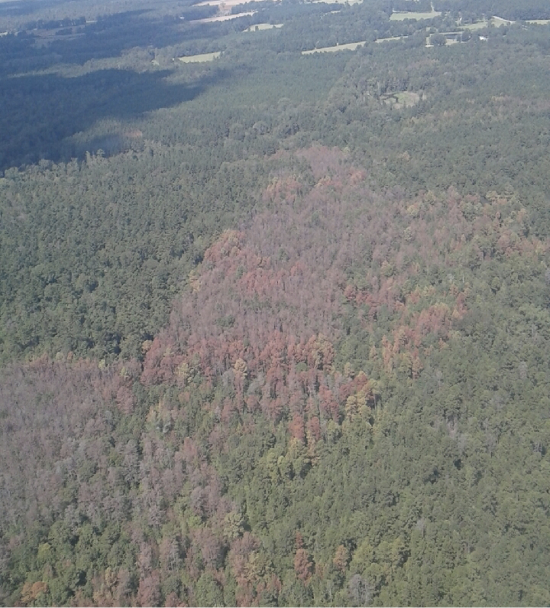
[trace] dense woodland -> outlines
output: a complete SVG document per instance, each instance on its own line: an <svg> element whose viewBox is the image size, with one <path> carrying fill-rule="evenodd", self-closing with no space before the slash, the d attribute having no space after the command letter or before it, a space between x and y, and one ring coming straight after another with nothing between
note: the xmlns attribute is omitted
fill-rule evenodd
<svg viewBox="0 0 550 608"><path fill-rule="evenodd" d="M431 13L431 3L402 0L367 0L355 5L294 2L248 3L231 10L255 14L221 22L202 22L215 11L186 2L93 2L0 3L0 169L0 601L2 605L202 606L543 605L550 604L550 202L548 198L550 119L550 25L524 21L550 18L545 1L438 0L431 18L392 20L395 11ZM303 51L362 41L358 50L303 55ZM221 51L212 63L182 63L178 58ZM283 25L277 28L243 31L259 24ZM496 28L493 16L512 21Z"/></svg>

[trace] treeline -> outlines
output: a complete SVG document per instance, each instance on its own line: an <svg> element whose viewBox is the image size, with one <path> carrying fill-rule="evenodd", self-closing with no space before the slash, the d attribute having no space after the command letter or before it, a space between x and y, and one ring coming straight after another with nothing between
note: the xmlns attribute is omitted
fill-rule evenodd
<svg viewBox="0 0 550 608"><path fill-rule="evenodd" d="M456 14L463 13L470 15L474 15L480 18L483 16L490 18L495 15L505 19L514 20L546 19L550 18L550 9L544 0L526 0L518 3L513 0L440 0L434 3L437 10L449 10Z"/></svg>

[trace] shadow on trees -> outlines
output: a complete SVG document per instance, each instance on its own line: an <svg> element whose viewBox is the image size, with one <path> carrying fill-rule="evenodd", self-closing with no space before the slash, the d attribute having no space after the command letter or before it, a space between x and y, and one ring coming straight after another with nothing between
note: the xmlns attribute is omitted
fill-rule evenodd
<svg viewBox="0 0 550 608"><path fill-rule="evenodd" d="M185 42L201 39L208 35L208 24L195 24L185 23L176 17L162 17L150 15L148 10L135 10L99 18L93 23L80 24L80 18L68 24L68 20L38 21L29 21L25 30L16 34L12 34L0 38L0 55L3 59L0 65L0 76L19 74L37 70L43 70L59 64L84 65L91 61L121 57L125 53L135 54L136 65L142 66L144 61L155 58L153 49L159 49ZM212 7L199 7L192 10L199 11L205 9L205 14L199 16L208 16L212 11ZM57 35L64 32L69 35Z"/></svg>
<svg viewBox="0 0 550 608"><path fill-rule="evenodd" d="M42 159L58 161L80 156L87 150L93 150L103 146L101 140L79 148L67 146L65 139L90 128L99 120L108 118L129 119L160 108L173 106L194 99L204 91L206 87L228 77L225 70L217 70L214 74L189 84L169 84L164 78L170 74L169 70L155 72L137 73L133 71L109 69L97 71L78 77L70 78L53 75L28 76L3 79L0 83L0 105L3 109L0 119L0 169L34 163ZM116 152L121 143L111 137L106 143L107 151Z"/></svg>
<svg viewBox="0 0 550 608"><path fill-rule="evenodd" d="M178 28L177 22L167 19L162 20L147 18L145 9L116 14L103 18L99 18L95 23L91 23L82 28L76 28L82 34L74 38L65 38L54 39L50 44L48 50L56 55L61 62L82 65L90 60L120 56L125 51L138 47L145 48L149 46L160 48L181 42L183 37L187 38Z"/></svg>
<svg viewBox="0 0 550 608"><path fill-rule="evenodd" d="M33 0L13 0L11 1L0 3L0 16L15 16L29 14L29 15L37 9L37 3ZM39 3L41 9L53 7L59 4L62 4L62 0L43 0Z"/></svg>

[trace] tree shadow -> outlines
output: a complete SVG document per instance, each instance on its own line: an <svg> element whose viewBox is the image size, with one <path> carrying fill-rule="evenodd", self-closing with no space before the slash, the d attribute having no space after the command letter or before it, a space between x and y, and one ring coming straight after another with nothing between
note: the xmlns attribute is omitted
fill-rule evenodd
<svg viewBox="0 0 550 608"><path fill-rule="evenodd" d="M0 170L15 166L35 163L42 159L60 161L84 153L83 149L67 147L66 138L86 130L100 120L109 118L129 120L150 111L179 104L193 99L202 93L207 86L215 84L229 76L226 70L218 70L190 84L171 84L164 79L172 72L167 70L163 71L139 73L129 70L108 69L92 72L79 77L68 78L53 74L5 78L0 81L0 134ZM116 133L114 138L106 139L106 148L115 152L121 146ZM101 142L90 142L86 149L93 150L101 147Z"/></svg>
<svg viewBox="0 0 550 608"><path fill-rule="evenodd" d="M29 23L29 29L18 33L0 37L0 76L4 76L48 69L60 64L83 65L92 60L114 59L135 49L138 62L143 60L143 53L151 52L154 58L153 50L209 37L209 24L195 24L182 21L177 17L160 17L149 14L149 10L141 9L99 18L95 21L81 24L78 19L68 25L62 20L45 23L36 21ZM203 7L208 12L212 7Z"/></svg>
<svg viewBox="0 0 550 608"><path fill-rule="evenodd" d="M37 4L35 0L12 0L0 3L0 16L10 16L31 15L37 8ZM41 0L40 5L41 9L52 7L63 2L60 0Z"/></svg>

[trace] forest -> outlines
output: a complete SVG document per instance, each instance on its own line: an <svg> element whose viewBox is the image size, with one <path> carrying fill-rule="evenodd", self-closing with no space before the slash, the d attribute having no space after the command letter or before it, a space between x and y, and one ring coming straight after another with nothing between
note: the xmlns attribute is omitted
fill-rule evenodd
<svg viewBox="0 0 550 608"><path fill-rule="evenodd" d="M270 1L215 6L172 0L0 2L0 434L0 606L541 606L550 604L550 154L550 9L544 0L479 0L364 0L358 3Z"/></svg>

